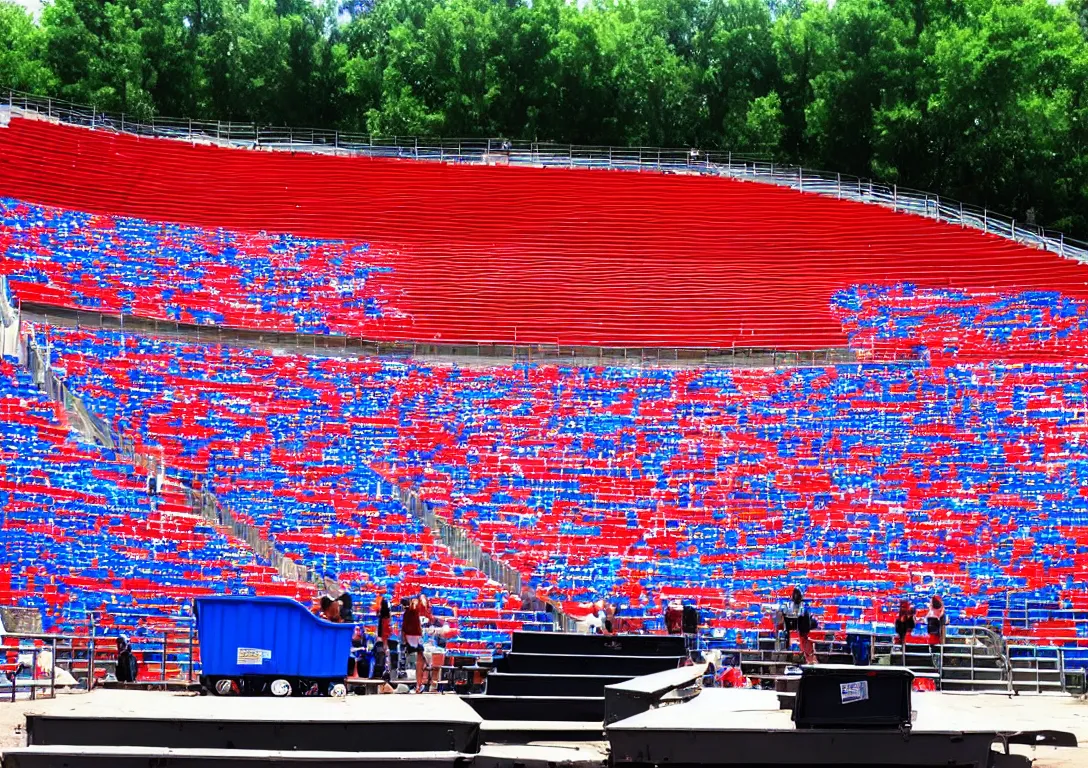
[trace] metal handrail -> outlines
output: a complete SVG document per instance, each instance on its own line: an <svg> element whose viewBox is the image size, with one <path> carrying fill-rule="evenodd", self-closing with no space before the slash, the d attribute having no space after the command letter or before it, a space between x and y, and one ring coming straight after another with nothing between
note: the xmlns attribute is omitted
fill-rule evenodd
<svg viewBox="0 0 1088 768"><path fill-rule="evenodd" d="M877 205L963 227L968 227L1071 258L1088 261L1088 242L1068 238L1062 232L1020 222L1014 218L935 194L839 173L824 172L776 162L762 156L710 150L650 147L588 146L490 138L464 139L425 137L381 137L360 133L325 129L264 126L258 124L161 117L139 120L127 115L104 112L93 107L9 89L0 93L0 109L12 115L34 116L68 124L137 135L244 148L411 159L457 163L649 171L720 176L784 186L806 192Z"/></svg>

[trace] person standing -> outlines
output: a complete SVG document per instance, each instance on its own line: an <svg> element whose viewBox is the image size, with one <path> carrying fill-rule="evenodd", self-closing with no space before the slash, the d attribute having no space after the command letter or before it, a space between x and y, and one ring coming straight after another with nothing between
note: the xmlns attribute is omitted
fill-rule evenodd
<svg viewBox="0 0 1088 768"><path fill-rule="evenodd" d="M946 625L947 627L947 618L942 599L938 596L934 595L931 600L930 608L926 618L928 641L931 647L944 645Z"/></svg>
<svg viewBox="0 0 1088 768"><path fill-rule="evenodd" d="M117 663L115 675L117 682L122 683L135 683L138 673L137 665L129 639L127 635L121 633L116 640L117 656Z"/></svg>
<svg viewBox="0 0 1088 768"><path fill-rule="evenodd" d="M402 621L402 634L404 642L404 656L415 654L416 682L416 692L421 693L425 661L423 651L423 620L430 617L430 609L426 598L422 593L415 598L403 602L405 609Z"/></svg>
<svg viewBox="0 0 1088 768"><path fill-rule="evenodd" d="M391 634L391 610L389 600L384 596L379 599L376 609L378 616L377 636L384 641L388 642Z"/></svg>
<svg viewBox="0 0 1088 768"><path fill-rule="evenodd" d="M679 635L683 633L683 609L681 604L677 600L667 604L664 617L667 632L671 635Z"/></svg>
<svg viewBox="0 0 1088 768"><path fill-rule="evenodd" d="M811 615L809 607L800 588L796 587L792 590L791 598L781 609L788 641L789 632L797 631L800 648L806 664L816 664L817 662L814 646L810 638L810 631L816 628L817 623Z"/></svg>
<svg viewBox="0 0 1088 768"><path fill-rule="evenodd" d="M901 646L905 645L906 637L912 633L916 627L915 614L914 609L908 600L904 599L900 601L898 614L895 621L895 631L897 640L897 644Z"/></svg>
<svg viewBox="0 0 1088 768"><path fill-rule="evenodd" d="M341 585L341 593L337 599L339 606L339 611L340 621L344 623L353 623L353 599L349 591L349 586L346 582Z"/></svg>
<svg viewBox="0 0 1088 768"><path fill-rule="evenodd" d="M361 627L356 626L353 632L351 643L352 649L349 656L347 677L367 677L369 673L369 669L364 669L366 652L365 643L365 639Z"/></svg>

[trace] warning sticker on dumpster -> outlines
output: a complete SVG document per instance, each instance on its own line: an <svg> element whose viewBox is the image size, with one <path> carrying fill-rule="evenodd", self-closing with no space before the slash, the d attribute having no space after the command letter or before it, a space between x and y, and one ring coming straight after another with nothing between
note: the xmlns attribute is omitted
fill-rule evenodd
<svg viewBox="0 0 1088 768"><path fill-rule="evenodd" d="M270 650L247 648L238 647L237 652L237 666L260 666L264 660L271 660L272 655Z"/></svg>
<svg viewBox="0 0 1088 768"><path fill-rule="evenodd" d="M868 682L864 680L860 681L840 684L841 703L846 704L869 700Z"/></svg>

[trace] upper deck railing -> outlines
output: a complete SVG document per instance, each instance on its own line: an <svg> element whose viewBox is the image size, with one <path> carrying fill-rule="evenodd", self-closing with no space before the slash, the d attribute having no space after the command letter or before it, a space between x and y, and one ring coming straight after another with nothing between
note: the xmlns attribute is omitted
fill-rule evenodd
<svg viewBox="0 0 1088 768"><path fill-rule="evenodd" d="M143 120L61 100L0 89L0 126L11 116L32 115L72 125L123 132L134 135L165 138L243 148L382 157L471 164L503 164L542 167L588 168L714 175L778 185L817 194L878 205L962 227L968 227L1071 258L1088 262L1088 242L1075 240L1058 231L1042 228L995 212L930 193L843 174L815 171L748 155L725 152L667 148L591 146L492 139L453 139L406 137L377 137L360 133L321 129L262 126L257 124L158 117Z"/></svg>

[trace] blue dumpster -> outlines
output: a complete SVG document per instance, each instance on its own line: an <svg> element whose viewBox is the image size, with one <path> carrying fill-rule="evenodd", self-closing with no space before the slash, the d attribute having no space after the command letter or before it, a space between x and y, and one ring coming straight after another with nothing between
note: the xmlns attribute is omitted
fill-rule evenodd
<svg viewBox="0 0 1088 768"><path fill-rule="evenodd" d="M298 602L284 597L248 597L214 596L197 598L195 607L202 668L201 682L209 691L221 695L234 693L288 695L308 691L315 683L321 693L326 693L330 685L343 682L351 649L352 625L331 623L314 615Z"/></svg>

